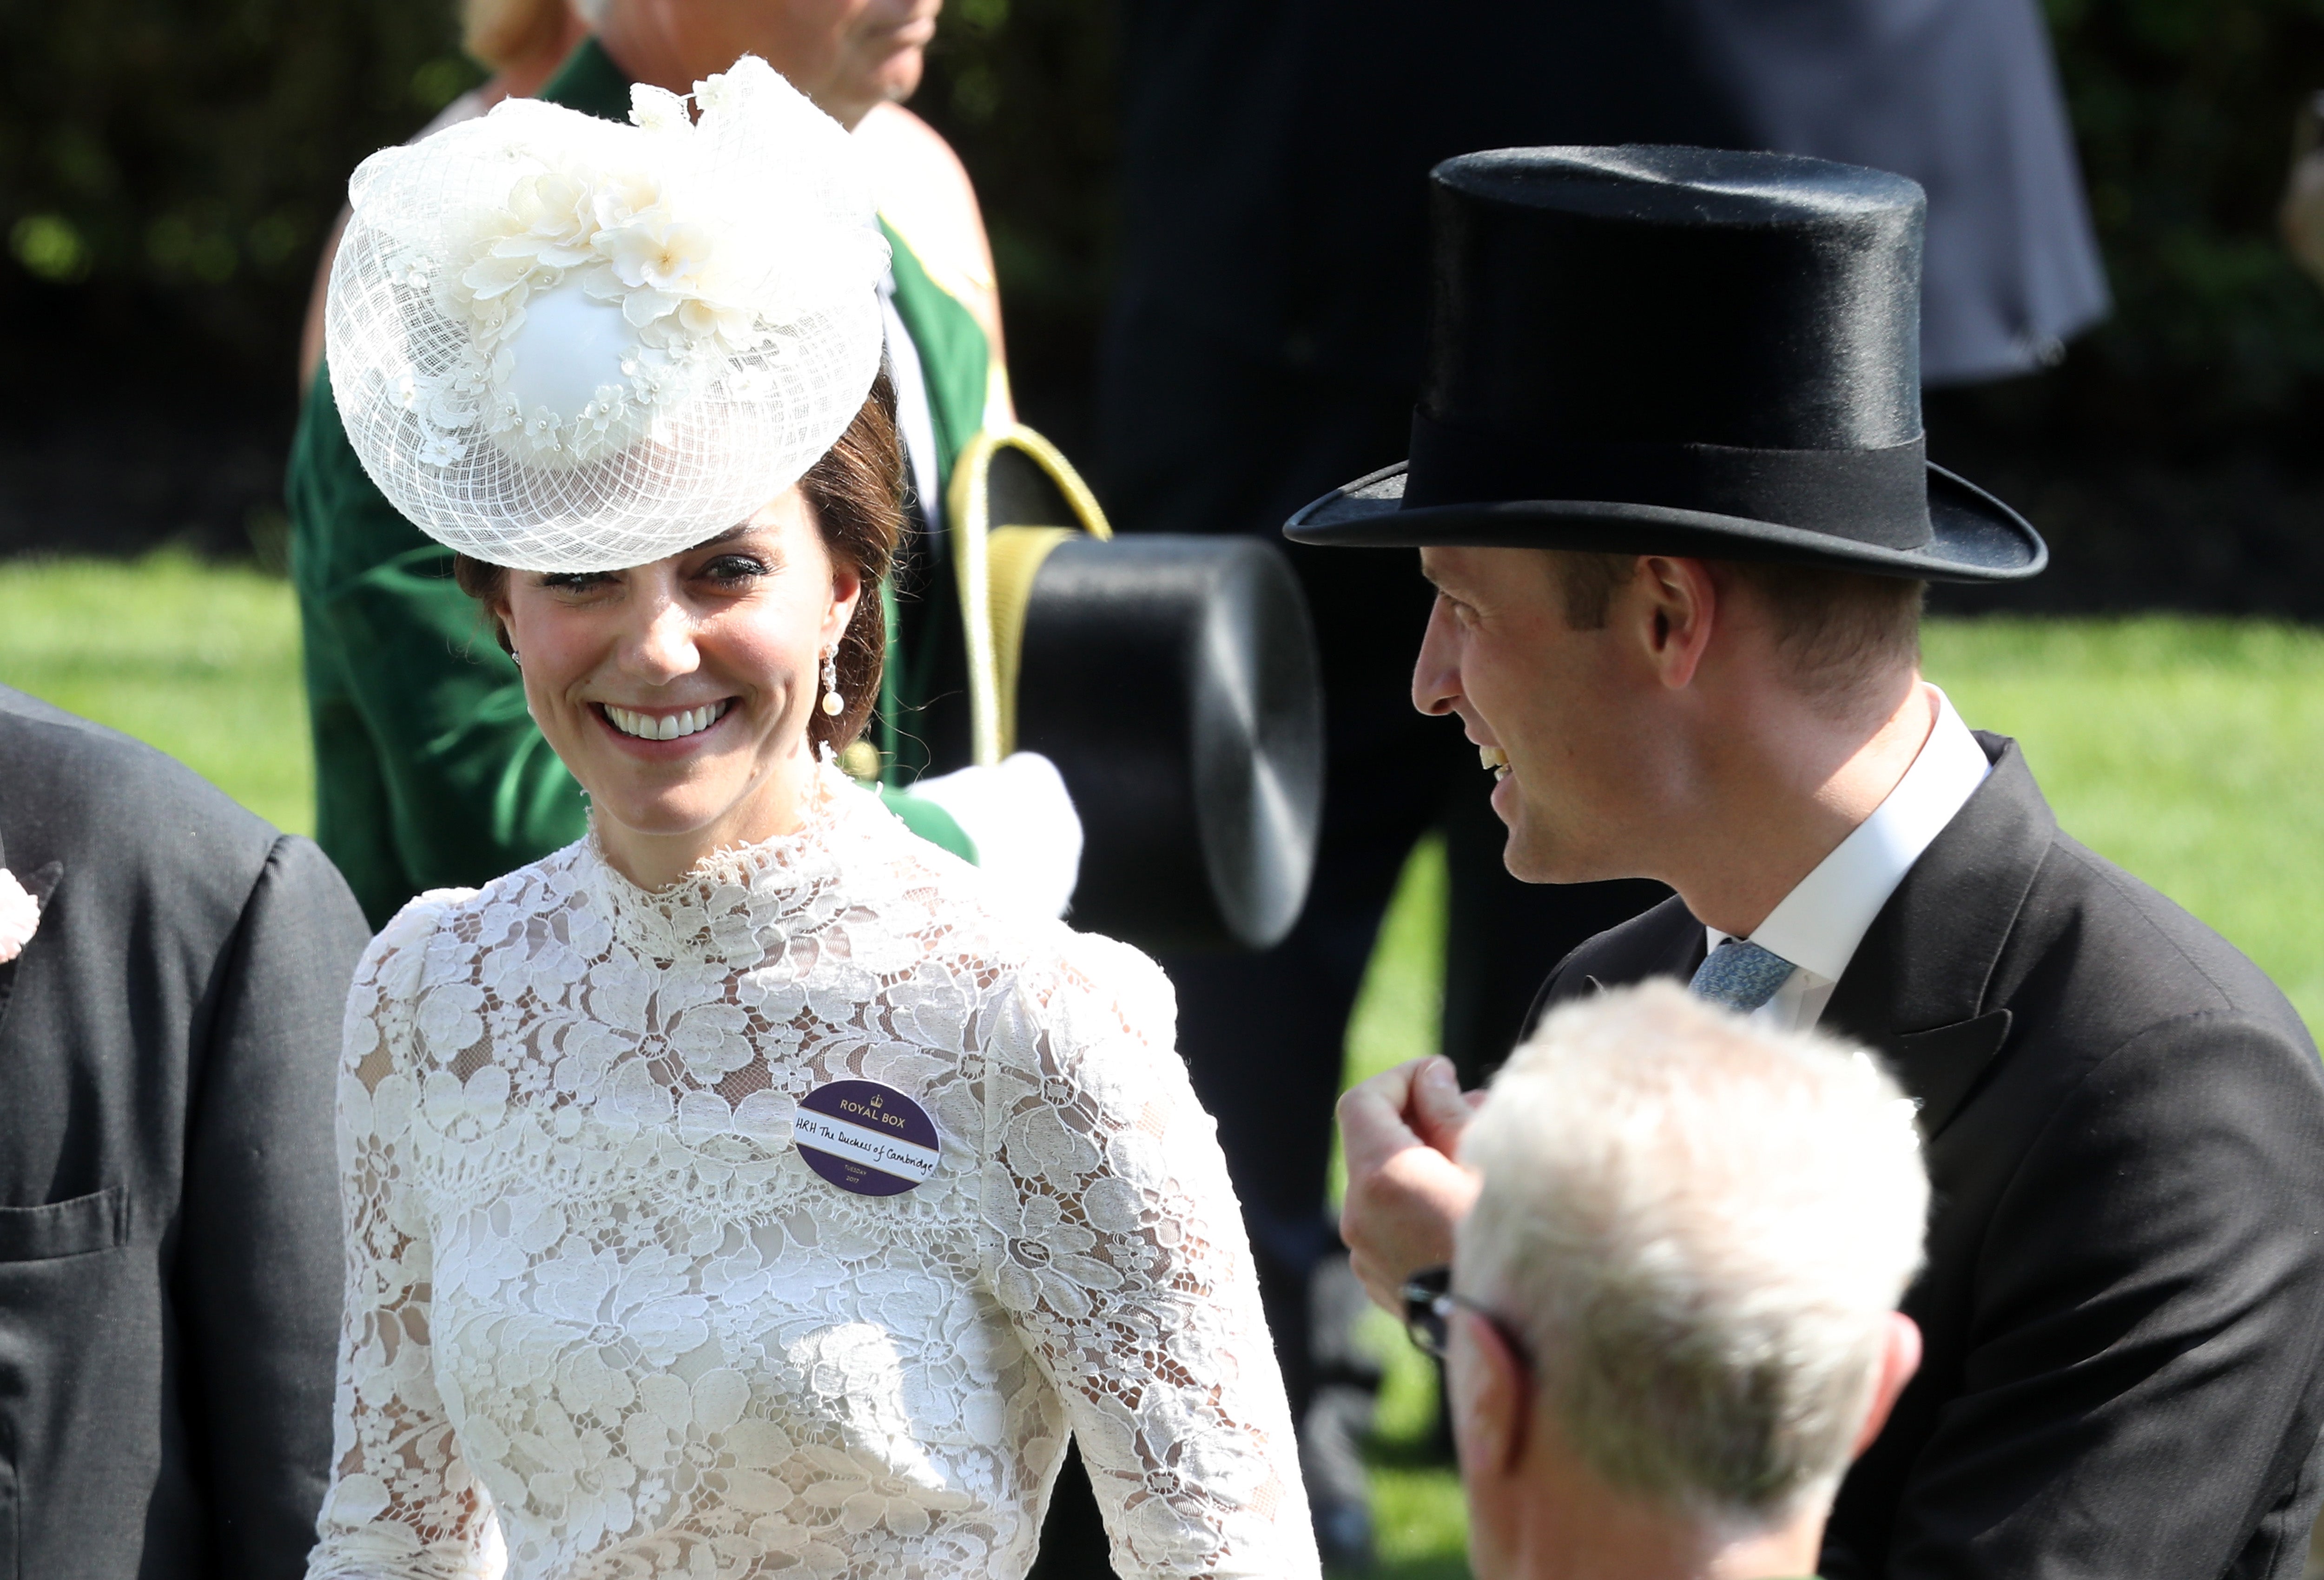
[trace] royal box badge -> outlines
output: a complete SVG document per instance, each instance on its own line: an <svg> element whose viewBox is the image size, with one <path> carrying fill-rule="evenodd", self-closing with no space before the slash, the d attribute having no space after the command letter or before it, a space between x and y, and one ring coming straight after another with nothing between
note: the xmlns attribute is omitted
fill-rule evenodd
<svg viewBox="0 0 2324 1580"><path fill-rule="evenodd" d="M912 1190L934 1174L940 1159L940 1139L928 1114L907 1094L881 1083L860 1079L829 1082L801 1098L795 1123L795 1142L803 1159L816 1174L838 1188L864 1196L890 1196Z"/></svg>

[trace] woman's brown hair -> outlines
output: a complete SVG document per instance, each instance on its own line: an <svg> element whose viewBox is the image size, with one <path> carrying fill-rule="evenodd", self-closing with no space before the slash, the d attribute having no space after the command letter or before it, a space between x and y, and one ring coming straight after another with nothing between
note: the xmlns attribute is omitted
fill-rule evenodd
<svg viewBox="0 0 2324 1580"><path fill-rule="evenodd" d="M851 620L834 655L838 690L847 705L836 717L822 711L819 694L809 713L808 736L811 745L837 752L862 735L879 697L887 634L879 588L890 573L904 524L904 469L890 382L883 371L847 430L800 480L799 486L813 510L827 554L858 572L863 585ZM489 612L506 599L507 569L456 553L453 570L457 586ZM495 618L493 630L503 650L513 651L506 628Z"/></svg>

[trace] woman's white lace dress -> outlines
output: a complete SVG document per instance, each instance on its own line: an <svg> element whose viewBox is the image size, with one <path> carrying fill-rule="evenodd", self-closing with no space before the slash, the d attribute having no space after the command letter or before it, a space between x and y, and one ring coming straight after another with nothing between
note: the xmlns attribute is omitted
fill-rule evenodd
<svg viewBox="0 0 2324 1580"><path fill-rule="evenodd" d="M1238 1209L1213 1133L1174 1051L1170 988L1152 964L1127 947L991 905L975 871L926 844L826 767L802 832L720 858L670 892L649 896L613 873L586 841L488 886L413 901L366 952L347 1011L339 1145L351 1252L332 1484L309 1576L472 1577L505 1565L512 1580L655 1576L926 1580L1024 1575L1069 1431L1080 1443L1125 1575L1313 1575L1318 1570L1288 1416ZM886 1199L846 1193L810 1172L790 1143L797 1100L824 1081L874 1079L915 1097L941 1132L941 1164L918 1189Z"/></svg>

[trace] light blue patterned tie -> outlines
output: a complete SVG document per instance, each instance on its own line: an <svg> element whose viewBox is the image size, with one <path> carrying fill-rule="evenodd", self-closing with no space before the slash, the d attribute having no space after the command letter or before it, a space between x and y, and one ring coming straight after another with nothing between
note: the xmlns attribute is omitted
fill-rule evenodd
<svg viewBox="0 0 2324 1580"><path fill-rule="evenodd" d="M1748 939L1729 937L1709 955L1690 981L1691 992L1747 1015L1769 1002L1794 969L1794 963Z"/></svg>

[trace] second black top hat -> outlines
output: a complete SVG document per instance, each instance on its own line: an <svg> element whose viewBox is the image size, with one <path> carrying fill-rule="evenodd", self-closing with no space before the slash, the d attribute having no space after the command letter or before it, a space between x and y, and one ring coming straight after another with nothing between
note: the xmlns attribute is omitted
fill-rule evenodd
<svg viewBox="0 0 2324 1580"><path fill-rule="evenodd" d="M1518 546L1782 560L1940 580L1998 581L2034 575L2047 561L2042 539L2014 510L1926 460L1919 408L1918 313L1924 197L1916 183L1886 172L1795 156L1683 147L1511 149L1453 158L1432 172L1434 257L1428 365L1407 462L1351 483L1302 510L1285 528L1295 540L1319 544Z"/></svg>

